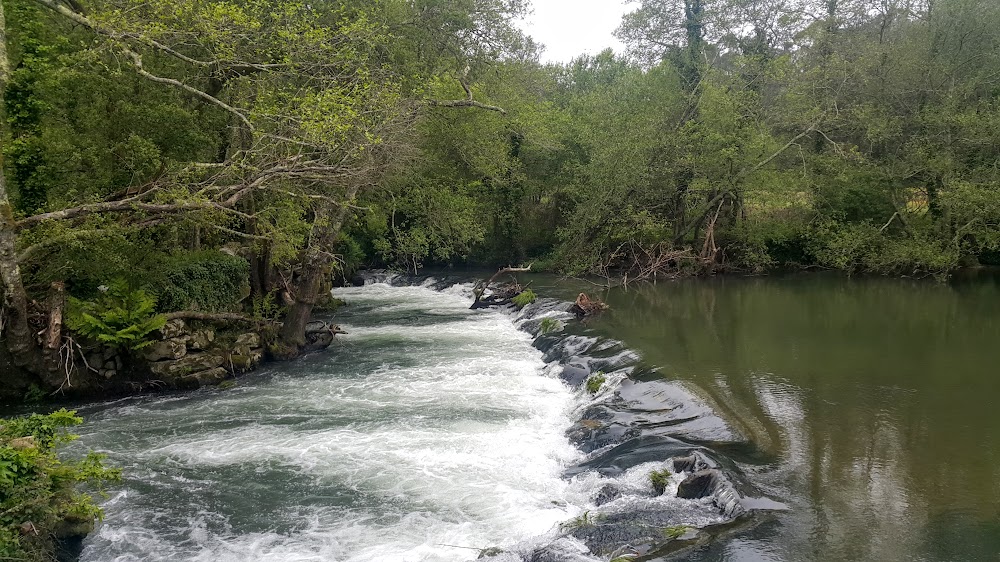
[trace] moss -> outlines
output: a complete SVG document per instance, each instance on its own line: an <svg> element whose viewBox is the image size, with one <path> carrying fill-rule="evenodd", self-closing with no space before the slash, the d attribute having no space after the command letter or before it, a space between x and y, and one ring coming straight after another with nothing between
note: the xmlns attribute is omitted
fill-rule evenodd
<svg viewBox="0 0 1000 562"><path fill-rule="evenodd" d="M514 297L511 302L517 306L518 308L522 308L527 305L533 303L537 300L537 295L530 289L526 289Z"/></svg>
<svg viewBox="0 0 1000 562"><path fill-rule="evenodd" d="M588 377L586 384L586 389L591 394L597 394L606 381L606 377L604 373L600 371Z"/></svg>
<svg viewBox="0 0 1000 562"><path fill-rule="evenodd" d="M662 495L664 492L669 481L669 479L672 474L670 470L666 469L652 471L649 476L650 481L655 491L656 495Z"/></svg>

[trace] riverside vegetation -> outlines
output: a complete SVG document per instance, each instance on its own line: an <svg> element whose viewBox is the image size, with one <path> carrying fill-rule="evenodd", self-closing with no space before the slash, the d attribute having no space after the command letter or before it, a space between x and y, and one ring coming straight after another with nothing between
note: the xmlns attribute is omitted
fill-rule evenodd
<svg viewBox="0 0 1000 562"><path fill-rule="evenodd" d="M529 9L528 0L337 0L321 3L253 1L5 0L0 5L0 103L4 112L0 185L0 396L142 390L159 380L146 363L154 346L162 359L198 353L187 365L163 367L163 373L215 382L235 371L233 357L291 359L315 345L312 314L327 305L330 283L365 265L417 269L424 265L534 263L535 268L632 280L727 271L762 272L784 267L814 267L897 275L944 276L961 266L1000 263L1000 5L990 0L634 0L618 31L629 50L580 57L566 64L542 64L538 46L513 23Z"/></svg>

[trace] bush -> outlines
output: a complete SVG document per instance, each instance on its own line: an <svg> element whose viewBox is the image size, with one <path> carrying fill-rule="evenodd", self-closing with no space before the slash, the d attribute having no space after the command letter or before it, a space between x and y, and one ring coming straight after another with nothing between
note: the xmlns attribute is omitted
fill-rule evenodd
<svg viewBox="0 0 1000 562"><path fill-rule="evenodd" d="M150 289L159 296L159 309L163 311L198 310L208 312L218 312L231 310L249 294L249 263L245 259L216 251L204 251L190 254L178 255L167 262L160 277L150 284Z"/></svg>
<svg viewBox="0 0 1000 562"><path fill-rule="evenodd" d="M83 422L74 412L63 409L48 415L35 414L29 417L14 419L0 419L0 560L54 560L55 539L86 534L103 514L90 495L78 490L78 485L86 485L103 494L103 485L121 480L120 470L104 467L102 455L91 453L82 459L71 461L59 460L56 449L75 438L64 429Z"/></svg>
<svg viewBox="0 0 1000 562"><path fill-rule="evenodd" d="M83 301L70 297L67 318L67 326L73 331L89 339L104 345L124 350L140 350L153 342L148 337L151 332L158 330L166 324L166 318L162 315L155 315L156 299L142 290L130 291L124 281L116 281L95 301Z"/></svg>

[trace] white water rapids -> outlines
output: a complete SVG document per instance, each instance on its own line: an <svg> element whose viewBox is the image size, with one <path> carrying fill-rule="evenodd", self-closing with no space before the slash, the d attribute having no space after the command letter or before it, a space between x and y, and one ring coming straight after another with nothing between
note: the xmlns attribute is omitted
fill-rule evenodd
<svg viewBox="0 0 1000 562"><path fill-rule="evenodd" d="M370 286L336 290L349 303L337 319L348 332L330 350L244 378L232 389L128 399L80 410L87 419L80 446L106 451L112 463L123 467L127 479L106 503L107 518L87 540L82 561L200 560L205 561L462 561L476 558L476 548L508 545L545 533L558 523L583 513L591 487L561 478L563 470L582 456L565 438L575 411L586 399L550 373L527 333L519 331L505 313L469 310L470 289L460 285L442 292L423 287Z"/></svg>

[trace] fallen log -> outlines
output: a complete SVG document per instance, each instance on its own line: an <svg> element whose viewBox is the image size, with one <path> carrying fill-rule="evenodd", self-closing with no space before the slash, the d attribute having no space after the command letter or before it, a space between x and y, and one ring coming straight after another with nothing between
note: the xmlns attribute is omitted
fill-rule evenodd
<svg viewBox="0 0 1000 562"><path fill-rule="evenodd" d="M517 281L513 274L521 272L527 272L531 271L531 265L524 267L508 267L500 269L484 283L477 283L473 290L475 299L470 309L479 309L493 307L504 306L511 303L514 298L525 289ZM507 274L511 274L511 282L503 286L499 286L491 291L491 295L484 296L486 292L497 279L497 278Z"/></svg>

